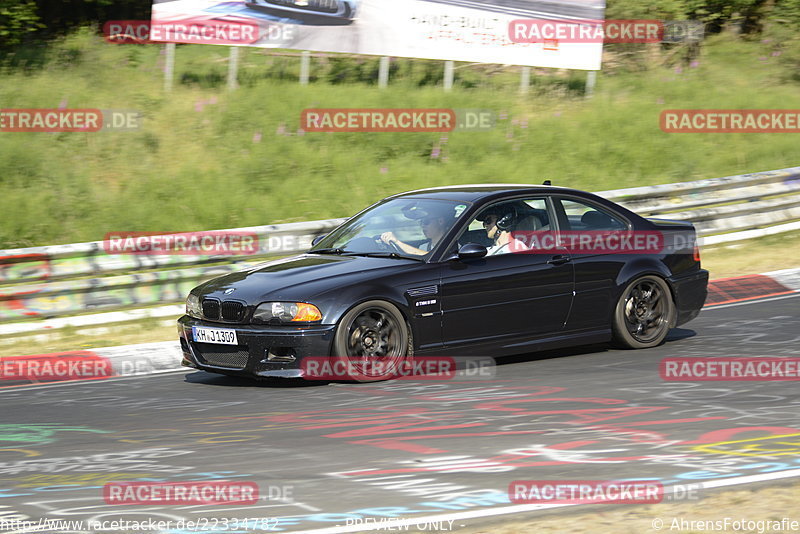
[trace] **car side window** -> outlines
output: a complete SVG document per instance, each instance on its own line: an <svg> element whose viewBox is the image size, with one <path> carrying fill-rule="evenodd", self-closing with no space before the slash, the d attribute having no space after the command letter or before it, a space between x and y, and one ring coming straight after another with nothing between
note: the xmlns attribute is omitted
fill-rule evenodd
<svg viewBox="0 0 800 534"><path fill-rule="evenodd" d="M514 237L520 233L550 230L550 215L545 197L496 202L482 209L470 222L467 227L458 238L458 247L468 243L476 243L486 246L488 250L488 256L507 254L519 249L519 243L513 243Z"/></svg>
<svg viewBox="0 0 800 534"><path fill-rule="evenodd" d="M569 226L566 230L579 231L597 231L628 230L628 224L622 219L606 210L593 204L571 199L560 198L555 201L560 203L566 216L567 222Z"/></svg>

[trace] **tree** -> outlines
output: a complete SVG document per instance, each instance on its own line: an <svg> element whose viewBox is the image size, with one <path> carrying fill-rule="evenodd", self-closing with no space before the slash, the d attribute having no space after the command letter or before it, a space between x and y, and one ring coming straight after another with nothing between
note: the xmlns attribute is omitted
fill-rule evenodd
<svg viewBox="0 0 800 534"><path fill-rule="evenodd" d="M33 0L38 8L38 13L46 28L45 33L51 36L64 33L76 27L88 24L97 24L102 27L104 23L110 20L150 20L152 0Z"/></svg>
<svg viewBox="0 0 800 534"><path fill-rule="evenodd" d="M8 48L20 44L26 35L36 31L41 28L35 4L32 0L0 0L0 49Z"/></svg>

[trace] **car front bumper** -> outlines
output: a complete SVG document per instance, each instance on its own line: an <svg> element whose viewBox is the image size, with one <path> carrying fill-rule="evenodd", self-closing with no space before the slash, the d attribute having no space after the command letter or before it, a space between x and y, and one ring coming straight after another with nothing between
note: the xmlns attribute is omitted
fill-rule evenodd
<svg viewBox="0 0 800 534"><path fill-rule="evenodd" d="M319 325L299 327L289 326L267 326L215 323L196 319L185 315L178 320L178 330L183 356L182 365L211 372L252 377L264 377L299 378L303 376L302 360L307 357L321 357L330 355L336 325ZM199 326L232 330L236 331L238 345L226 345L195 342L192 335L192 326Z"/></svg>

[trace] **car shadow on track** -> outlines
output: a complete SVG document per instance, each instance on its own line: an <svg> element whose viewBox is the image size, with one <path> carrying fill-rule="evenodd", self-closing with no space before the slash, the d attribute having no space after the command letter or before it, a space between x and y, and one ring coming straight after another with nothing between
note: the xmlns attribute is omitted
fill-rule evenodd
<svg viewBox="0 0 800 534"><path fill-rule="evenodd" d="M188 383L197 383L214 386L235 387L270 387L279 388L324 386L331 382L323 381L310 381L301 379L293 378L256 379L244 377L227 376L203 371L196 371L185 375L185 381Z"/></svg>
<svg viewBox="0 0 800 534"><path fill-rule="evenodd" d="M669 331L664 343L668 343L673 341L677 341L685 339L696 336L698 334L693 330L681 328L674 328Z"/></svg>
<svg viewBox="0 0 800 534"><path fill-rule="evenodd" d="M558 349L545 349L540 351L510 356L496 357L495 361L497 365L501 365L544 360L573 356L602 353L612 350L620 350L608 343L600 343L598 344L584 345ZM672 328L665 339L664 344L682 340L696 336L696 332L694 330L679 328Z"/></svg>

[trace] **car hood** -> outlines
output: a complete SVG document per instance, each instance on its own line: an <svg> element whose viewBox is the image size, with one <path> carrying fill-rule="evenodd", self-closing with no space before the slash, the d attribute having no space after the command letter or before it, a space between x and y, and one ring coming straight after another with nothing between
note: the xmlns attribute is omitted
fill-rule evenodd
<svg viewBox="0 0 800 534"><path fill-rule="evenodd" d="M309 301L321 294L350 284L361 283L378 276L383 276L390 272L408 269L409 264L415 264L417 261L394 258L383 258L310 254L304 254L259 265L247 270L229 274L213 279L195 288L192 292L202 297L214 297L222 299L243 301L248 304L256 304L266 301Z"/></svg>

